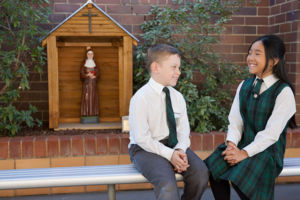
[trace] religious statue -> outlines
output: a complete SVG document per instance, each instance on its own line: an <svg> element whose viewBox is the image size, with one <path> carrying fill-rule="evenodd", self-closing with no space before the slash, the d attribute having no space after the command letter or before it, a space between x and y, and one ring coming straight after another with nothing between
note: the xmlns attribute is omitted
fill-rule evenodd
<svg viewBox="0 0 300 200"><path fill-rule="evenodd" d="M99 115L98 95L97 82L99 75L94 59L94 53L91 48L87 48L87 52L86 54L87 58L84 65L82 66L81 71L81 79L83 83L82 88L81 109L81 123L98 123L99 121L98 115Z"/></svg>

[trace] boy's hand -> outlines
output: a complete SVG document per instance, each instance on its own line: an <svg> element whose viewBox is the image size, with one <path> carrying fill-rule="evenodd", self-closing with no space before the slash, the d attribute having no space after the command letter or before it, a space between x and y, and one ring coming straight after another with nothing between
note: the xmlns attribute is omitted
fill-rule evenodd
<svg viewBox="0 0 300 200"><path fill-rule="evenodd" d="M180 156L182 160L183 160L185 164L188 164L188 161L186 153L181 149L175 149L181 153Z"/></svg>
<svg viewBox="0 0 300 200"><path fill-rule="evenodd" d="M179 173L184 172L182 171L186 171L189 166L187 156L184 151L180 149L176 149L173 153L171 158L171 162L174 167L174 170Z"/></svg>

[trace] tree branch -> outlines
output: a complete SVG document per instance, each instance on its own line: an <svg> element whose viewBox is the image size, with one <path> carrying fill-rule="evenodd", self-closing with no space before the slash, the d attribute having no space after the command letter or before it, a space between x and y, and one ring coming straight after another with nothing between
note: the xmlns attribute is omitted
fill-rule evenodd
<svg viewBox="0 0 300 200"><path fill-rule="evenodd" d="M0 3L0 7L4 2L5 0L2 0Z"/></svg>
<svg viewBox="0 0 300 200"><path fill-rule="evenodd" d="M17 63L16 61L13 71L14 74L19 68L20 58L22 52L21 51L20 49L18 52L17 59ZM8 86L9 85L15 80L11 79L9 82L9 84L5 84L3 87L0 92L0 96L3 95L6 90ZM21 47L22 46L25 44L25 34L22 39Z"/></svg>
<svg viewBox="0 0 300 200"><path fill-rule="evenodd" d="M9 29L8 29L12 34L14 37L15 35L11 28L8 17L6 15L6 21Z"/></svg>
<svg viewBox="0 0 300 200"><path fill-rule="evenodd" d="M10 29L9 28L5 26L0 24L0 27L2 27L10 31Z"/></svg>

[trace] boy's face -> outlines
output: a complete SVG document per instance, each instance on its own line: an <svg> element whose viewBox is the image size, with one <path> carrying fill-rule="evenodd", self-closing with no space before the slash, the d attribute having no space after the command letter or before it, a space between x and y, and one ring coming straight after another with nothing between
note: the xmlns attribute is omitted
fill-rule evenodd
<svg viewBox="0 0 300 200"><path fill-rule="evenodd" d="M152 74L154 79L161 84L165 86L176 86L178 79L181 73L180 70L180 63L181 65L180 57L176 54L172 55L168 55L163 58L159 61L154 63L154 67L152 69Z"/></svg>

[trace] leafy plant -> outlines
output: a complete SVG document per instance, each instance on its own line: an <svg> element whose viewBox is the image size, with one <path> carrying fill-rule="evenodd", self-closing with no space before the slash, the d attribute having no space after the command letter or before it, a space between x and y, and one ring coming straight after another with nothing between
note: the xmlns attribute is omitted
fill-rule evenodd
<svg viewBox="0 0 300 200"><path fill-rule="evenodd" d="M166 7L164 8L153 6L149 14L151 19L143 23L141 27L144 32L141 36L143 40L142 44L137 47L134 65L134 90L136 90L147 82L149 75L144 68L145 64L147 48L156 43L168 43L178 48L182 54L181 69L182 74L176 87L184 96L187 103L187 108L192 131L205 132L216 130L225 130L228 124L227 117L232 101L232 92L229 88L239 80L243 79L246 72L241 67L227 61L214 51L213 45L218 43L220 34L224 31L224 25L231 20L232 14L238 9L243 0L235 1L210 0L208 1L197 1L193 2L187 1L176 1L177 5L176 8ZM200 74L200 84L196 84L195 75L196 73Z"/></svg>
<svg viewBox="0 0 300 200"><path fill-rule="evenodd" d="M42 47L39 46L39 37L45 33L41 25L46 24L49 11L47 7L49 3L48 0L34 0L28 1L2 0L0 3L0 84L0 132L7 132L13 136L25 125L29 127L36 125L41 125L41 121L32 117L33 113L37 112L36 107L29 105L28 110L21 110L16 106L16 102L20 96L20 92L31 88L28 80L31 70L34 70L40 73L42 72L42 66L45 65L46 57Z"/></svg>

